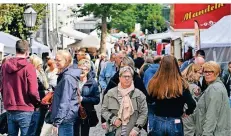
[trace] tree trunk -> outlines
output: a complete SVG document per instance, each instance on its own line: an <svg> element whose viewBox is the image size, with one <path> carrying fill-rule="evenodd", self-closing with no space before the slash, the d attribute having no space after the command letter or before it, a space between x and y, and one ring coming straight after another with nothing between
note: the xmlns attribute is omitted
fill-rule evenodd
<svg viewBox="0 0 231 136"><path fill-rule="evenodd" d="M100 53L106 53L106 43L107 29L107 23L106 16L103 16L102 19L101 35L100 49Z"/></svg>

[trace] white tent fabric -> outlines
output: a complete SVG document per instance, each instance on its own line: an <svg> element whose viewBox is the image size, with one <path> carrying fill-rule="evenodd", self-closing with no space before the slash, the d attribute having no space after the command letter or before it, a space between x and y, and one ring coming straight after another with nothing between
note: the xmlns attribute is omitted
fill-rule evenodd
<svg viewBox="0 0 231 136"><path fill-rule="evenodd" d="M4 44L2 43L0 43L0 52L3 52L4 50Z"/></svg>
<svg viewBox="0 0 231 136"><path fill-rule="evenodd" d="M18 40L20 40L19 38L9 34L8 33L0 32L0 42L4 44L4 51L5 53L16 54L15 45ZM49 48L46 46L34 40L32 43L33 44L32 47L32 53L36 53L39 54L43 52L50 52Z"/></svg>
<svg viewBox="0 0 231 136"><path fill-rule="evenodd" d="M100 47L100 39L98 37L91 35L89 35L84 38L84 39L77 43L76 44L68 45L68 48L74 47L87 48L95 48L99 49Z"/></svg>
<svg viewBox="0 0 231 136"><path fill-rule="evenodd" d="M121 31L118 33L110 34L113 36L118 38L123 37L128 37L128 34Z"/></svg>
<svg viewBox="0 0 231 136"><path fill-rule="evenodd" d="M221 64L224 64L230 61L231 59L231 25L230 27L231 21L231 15L227 15L229 16L225 16L222 18L216 23L208 29L201 32L200 36L201 42L201 49L203 49L205 51L206 55L206 59L207 61L212 60L217 62ZM193 47L193 49L195 45L195 41L194 36L191 36L184 39L184 43L186 47L189 46Z"/></svg>
<svg viewBox="0 0 231 136"><path fill-rule="evenodd" d="M87 36L88 36L88 35L82 32L75 30L72 28L68 26L65 26L61 28L60 31L62 33L70 37L72 37L78 40L81 40Z"/></svg>
<svg viewBox="0 0 231 136"><path fill-rule="evenodd" d="M229 16L225 16L222 18L216 23L208 29L201 32L200 34L201 44L201 48L221 47L227 47L231 46L231 25L230 27L231 21L231 15L227 15ZM184 39L184 41L185 45L188 46L194 47L195 45L195 41L194 36L191 36Z"/></svg>
<svg viewBox="0 0 231 136"><path fill-rule="evenodd" d="M160 39L172 38L174 40L181 37L183 33L181 32L166 32L168 33L163 33L151 34L147 36L148 41L149 40Z"/></svg>

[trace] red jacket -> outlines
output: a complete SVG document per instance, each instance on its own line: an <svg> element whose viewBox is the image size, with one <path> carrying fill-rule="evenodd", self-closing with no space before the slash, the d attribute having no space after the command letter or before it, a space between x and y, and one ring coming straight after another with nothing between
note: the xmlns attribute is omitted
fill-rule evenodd
<svg viewBox="0 0 231 136"><path fill-rule="evenodd" d="M3 87L2 90L4 107L6 110L15 111L15 110L20 111L34 111L34 107L38 105L40 101L38 90L38 85L37 81L36 70L32 64L28 62L26 58L22 58L15 57L8 59L2 66L2 83Z"/></svg>

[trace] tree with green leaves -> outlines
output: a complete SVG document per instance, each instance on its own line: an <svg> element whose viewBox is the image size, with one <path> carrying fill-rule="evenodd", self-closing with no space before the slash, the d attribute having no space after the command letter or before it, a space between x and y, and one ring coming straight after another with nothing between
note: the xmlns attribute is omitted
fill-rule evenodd
<svg viewBox="0 0 231 136"><path fill-rule="evenodd" d="M101 20L101 34L100 51L102 53L106 53L106 45L107 27L107 17L111 17L112 18L116 16L118 16L118 14L120 14L128 8L130 7L130 4L85 4L84 6L77 11L72 11L75 13L80 17L92 14L95 16L93 17L100 18Z"/></svg>
<svg viewBox="0 0 231 136"><path fill-rule="evenodd" d="M136 5L134 4L132 5L124 11L119 14L118 15L113 17L111 23L110 23L112 28L115 28L121 31L125 32L129 34L133 32L135 28L136 20Z"/></svg>
<svg viewBox="0 0 231 136"><path fill-rule="evenodd" d="M23 14L26 8L26 5L28 4L0 4L0 30L20 38L22 39L26 39L29 35L29 28L27 28L25 23L24 21ZM32 4L32 8L37 12L37 17L35 26L31 29L34 31L37 31L42 23L42 21L46 16L46 4Z"/></svg>
<svg viewBox="0 0 231 136"><path fill-rule="evenodd" d="M159 4L137 4L136 7L136 17L137 23L139 23L141 24L141 28L144 33L146 28L147 29L149 30L149 33L154 33L155 29L158 32L162 32L167 30L164 17L162 15L162 6Z"/></svg>

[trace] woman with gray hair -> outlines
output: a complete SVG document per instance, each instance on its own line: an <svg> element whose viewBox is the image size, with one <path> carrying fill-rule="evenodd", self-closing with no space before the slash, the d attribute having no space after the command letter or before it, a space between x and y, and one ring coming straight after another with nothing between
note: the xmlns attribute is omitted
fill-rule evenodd
<svg viewBox="0 0 231 136"><path fill-rule="evenodd" d="M125 66L119 70L119 85L109 90L107 94L105 95L102 106L102 116L106 119L107 123L107 133L113 133L117 136L136 136L138 135L141 128L145 125L147 118L147 113L148 111L147 106L146 97L139 89L135 88L133 81L133 76L134 72L132 68L128 66Z"/></svg>
<svg viewBox="0 0 231 136"><path fill-rule="evenodd" d="M139 76L137 72L134 71L135 65L133 59L127 56L123 58L120 64L120 69L126 66L128 66L132 68L134 72L133 77L133 81L135 88L139 89L145 96L148 96L146 89L143 82ZM107 94L108 90L109 90L117 86L120 81L119 80L119 72L118 70L115 74L110 80L107 86L107 87L104 92L104 95ZM102 117L101 122L102 122L102 126L105 130L106 128L106 124L104 119Z"/></svg>

